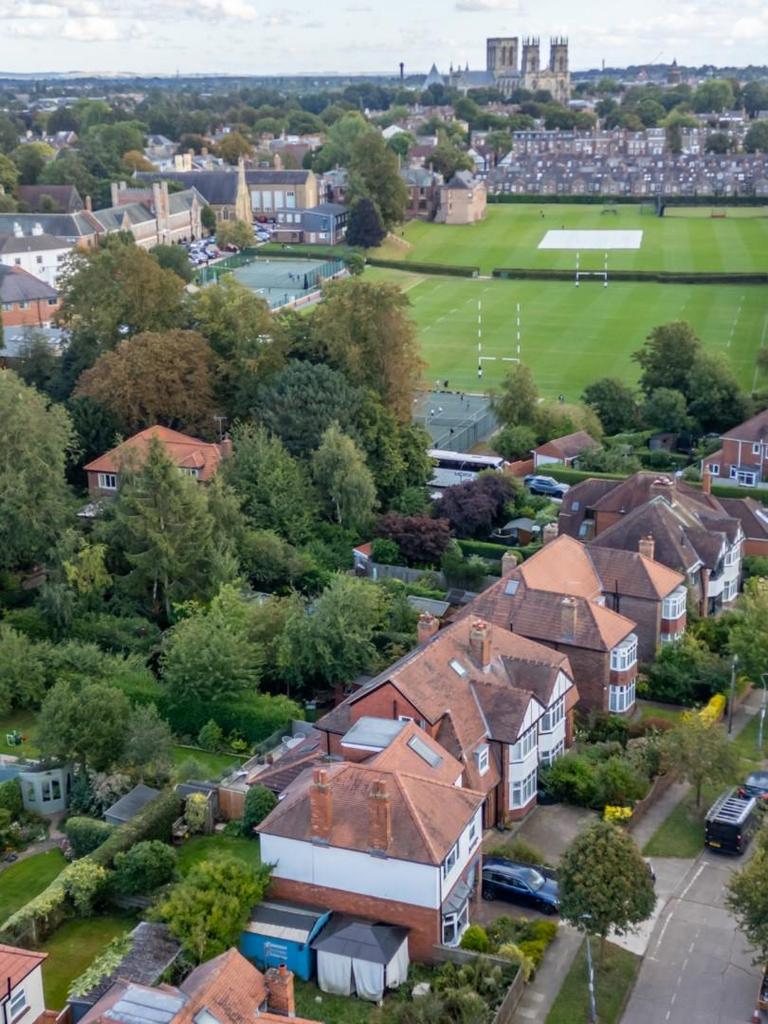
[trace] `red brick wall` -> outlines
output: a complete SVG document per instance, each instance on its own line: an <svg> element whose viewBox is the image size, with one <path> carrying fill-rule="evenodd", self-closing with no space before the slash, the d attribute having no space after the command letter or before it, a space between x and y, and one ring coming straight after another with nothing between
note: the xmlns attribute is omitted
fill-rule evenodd
<svg viewBox="0 0 768 1024"><path fill-rule="evenodd" d="M441 942L441 915L438 909L423 908L404 903L351 893L307 883L272 877L269 888L270 898L294 901L300 904L318 907L409 928L409 951L411 959L430 963L432 959L432 947Z"/></svg>
<svg viewBox="0 0 768 1024"><path fill-rule="evenodd" d="M418 709L404 699L397 689L390 683L386 683L354 703L351 707L351 719L354 723L362 717L367 716L389 719L397 719L400 715L411 717L418 723L422 716Z"/></svg>
<svg viewBox="0 0 768 1024"><path fill-rule="evenodd" d="M29 302L26 309L20 309L16 303L11 304L11 309L2 311L2 323L4 327L35 326L39 327L50 322L59 308L58 304L52 306L48 304L47 299Z"/></svg>
<svg viewBox="0 0 768 1024"><path fill-rule="evenodd" d="M607 605L636 623L635 633L638 637L638 656L641 661L649 661L654 657L659 643L659 638L661 618L661 602L631 596L619 595L618 609L615 608L614 594L606 594L606 601Z"/></svg>
<svg viewBox="0 0 768 1024"><path fill-rule="evenodd" d="M753 556L768 557L768 540L750 539L746 539L743 545L743 556Z"/></svg>

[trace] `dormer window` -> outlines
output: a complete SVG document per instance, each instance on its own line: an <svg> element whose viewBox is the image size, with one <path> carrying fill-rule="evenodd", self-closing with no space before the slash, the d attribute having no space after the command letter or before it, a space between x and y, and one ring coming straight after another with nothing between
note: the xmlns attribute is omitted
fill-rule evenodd
<svg viewBox="0 0 768 1024"><path fill-rule="evenodd" d="M484 775L489 770L489 748L488 744L484 744L477 749L476 756L478 771L480 775Z"/></svg>

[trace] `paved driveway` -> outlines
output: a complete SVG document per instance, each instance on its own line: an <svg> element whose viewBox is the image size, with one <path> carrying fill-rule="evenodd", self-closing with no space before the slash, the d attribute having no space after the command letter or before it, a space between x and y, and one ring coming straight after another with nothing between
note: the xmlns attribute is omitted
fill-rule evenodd
<svg viewBox="0 0 768 1024"><path fill-rule="evenodd" d="M751 1021L759 982L759 971L752 964L744 939L724 905L725 886L732 872L743 864L743 858L728 858L705 851L689 870L657 920L635 988L622 1019L622 1024L740 1024Z"/></svg>

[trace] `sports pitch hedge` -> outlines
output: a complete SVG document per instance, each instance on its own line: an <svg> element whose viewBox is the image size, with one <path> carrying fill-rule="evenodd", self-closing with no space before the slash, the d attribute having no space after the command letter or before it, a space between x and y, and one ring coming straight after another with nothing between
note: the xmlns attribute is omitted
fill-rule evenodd
<svg viewBox="0 0 768 1024"><path fill-rule="evenodd" d="M724 219L702 216L700 210L690 211L673 210L664 218L642 213L640 206L616 206L613 213L603 213L601 206L523 204L519 205L488 205L486 220L475 225L451 226L414 221L405 226L401 234L411 248L389 242L376 253L390 258L448 264L478 265L482 274L489 274L496 267L522 267L575 269L575 253L571 251L538 250L539 243L548 230L639 230L643 232L643 243L637 251L613 251L609 253L609 269L714 272L765 272L768 268L768 216L748 217L743 209L728 209ZM582 267L602 269L603 252L582 253Z"/></svg>
<svg viewBox="0 0 768 1024"><path fill-rule="evenodd" d="M596 279L577 288L571 283L451 278L375 269L365 272L375 279L395 281L408 294L427 366L425 382L448 379L451 387L478 392L498 383L510 364L485 361L482 381L477 377L477 302L482 301L483 354L489 356L514 356L516 303L521 303L522 359L531 368L542 394L551 398L563 392L569 400L577 399L587 384L607 374L631 381L637 379L638 367L630 358L654 326L677 319L689 321L708 349L724 352L744 387L768 386L768 373L756 370L755 357L762 343L768 345L768 289L760 286L663 285L643 283L610 283L606 289Z"/></svg>

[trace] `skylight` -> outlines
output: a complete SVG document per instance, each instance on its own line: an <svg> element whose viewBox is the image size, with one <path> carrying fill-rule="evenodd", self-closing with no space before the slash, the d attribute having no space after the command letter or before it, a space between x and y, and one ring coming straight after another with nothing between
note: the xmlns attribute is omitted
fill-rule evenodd
<svg viewBox="0 0 768 1024"><path fill-rule="evenodd" d="M462 677L466 675L467 671L462 664L455 659L454 659L449 662L450 666L456 674Z"/></svg>
<svg viewBox="0 0 768 1024"><path fill-rule="evenodd" d="M509 579L506 584L505 589L505 594L511 596L515 595L519 587L519 580L515 579Z"/></svg>

